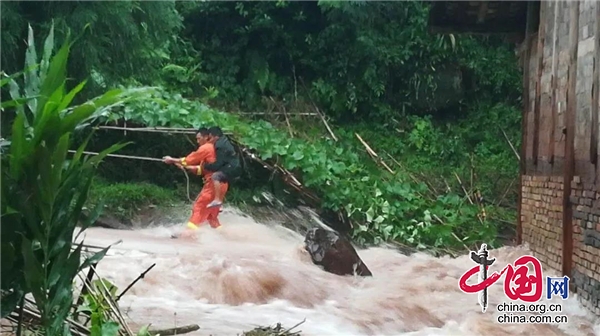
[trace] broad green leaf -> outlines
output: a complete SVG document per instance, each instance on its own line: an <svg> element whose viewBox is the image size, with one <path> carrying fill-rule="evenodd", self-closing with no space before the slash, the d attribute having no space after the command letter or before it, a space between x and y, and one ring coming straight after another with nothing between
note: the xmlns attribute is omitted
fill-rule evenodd
<svg viewBox="0 0 600 336"><path fill-rule="evenodd" d="M58 318L58 319L62 325L70 310L73 298L72 291L72 282L79 269L79 264L81 256L82 243L77 246L77 247L68 257L64 259L61 275L56 283L53 287L50 293L49 307L59 307L64 310L60 313L64 314ZM56 329L59 326L55 326Z"/></svg>
<svg viewBox="0 0 600 336"><path fill-rule="evenodd" d="M34 40L32 25L28 25L28 37L25 62L25 67L29 69L24 73L24 90L25 96L34 96L38 95L40 87L40 80L37 69L35 68L37 61L37 55ZM30 101L28 105L31 111L35 112L37 108L37 101Z"/></svg>
<svg viewBox="0 0 600 336"><path fill-rule="evenodd" d="M44 43L44 47L43 54L40 66L40 73L39 77L41 82L44 82L48 69L50 63L51 57L54 47L54 21L52 20L49 33L46 38Z"/></svg>
<svg viewBox="0 0 600 336"><path fill-rule="evenodd" d="M95 129L94 131L93 129L76 151L73 155L70 164L73 164L80 161L82 155L90 140L95 133Z"/></svg>
<svg viewBox="0 0 600 336"><path fill-rule="evenodd" d="M10 151L11 156L10 159L10 170L11 176L14 180L18 180L23 173L22 169L26 155L30 154L27 148L28 145L25 137L24 113L19 113L15 119L13 123Z"/></svg>
<svg viewBox="0 0 600 336"><path fill-rule="evenodd" d="M9 93L12 99L16 101L17 101L23 98L21 94L21 90L18 84L13 78L9 78ZM17 114L24 114L25 110L23 105L17 105ZM24 121L26 121L26 125L28 125L27 120Z"/></svg>
<svg viewBox="0 0 600 336"><path fill-rule="evenodd" d="M142 326L138 332L137 331L136 336L150 336L149 331L150 324L144 326Z"/></svg>
<svg viewBox="0 0 600 336"><path fill-rule="evenodd" d="M86 85L87 81L86 79L85 81L81 82L66 95L65 95L57 109L57 110L62 112L64 110L70 105L74 98L83 88Z"/></svg>
<svg viewBox="0 0 600 336"><path fill-rule="evenodd" d="M56 191L52 187L52 172L50 168L51 160L51 149L45 146L38 146L36 153L38 177L35 187L36 192L33 202L39 202L42 204L37 204L37 208L42 216L41 218L45 225L50 226L53 224L52 217L52 210L56 195Z"/></svg>
<svg viewBox="0 0 600 336"><path fill-rule="evenodd" d="M100 152L96 155L89 159L86 163L91 165L95 165L99 163L101 161L109 154L117 151L132 143L133 142L127 142L125 143L112 145L112 146Z"/></svg>
<svg viewBox="0 0 600 336"><path fill-rule="evenodd" d="M60 185L63 169L63 163L65 162L68 151L68 147L70 142L70 134L66 133L61 137L59 141L52 157L52 167L51 165L52 173L52 189L58 190Z"/></svg>
<svg viewBox="0 0 600 336"><path fill-rule="evenodd" d="M39 109L39 113L35 116L33 125L34 129L34 145L40 142L43 137L47 146L53 146L63 132L60 127L61 121L57 110L56 109L64 93L64 82L53 93L46 101L45 105Z"/></svg>
<svg viewBox="0 0 600 336"><path fill-rule="evenodd" d="M49 265L48 264L49 269L47 283L50 288L54 287L57 283L59 281L60 277L65 275L65 264L67 263L70 251L70 244L68 245L63 240L62 244L53 244L49 256L53 262ZM57 252L54 253L53 249Z"/></svg>
<svg viewBox="0 0 600 336"><path fill-rule="evenodd" d="M46 298L44 282L45 278L42 266L34 255L34 247L31 241L23 236L22 241L22 251L24 263L24 271L27 288L33 295L38 306L43 306L46 302Z"/></svg>
<svg viewBox="0 0 600 336"><path fill-rule="evenodd" d="M77 222L81 215L82 208L87 200L87 195L93 181L93 179L90 175L81 186L79 192L80 192L79 196L76 201L75 205L71 214L67 219L71 222Z"/></svg>
<svg viewBox="0 0 600 336"><path fill-rule="evenodd" d="M44 82L42 84L39 93L41 97L38 102L38 106L36 110L36 115L40 110L40 106L45 106L47 97L48 97L58 89L66 81L66 70L68 57L70 49L69 37L68 34L62 46L55 56L53 56L49 66L47 75Z"/></svg>
<svg viewBox="0 0 600 336"><path fill-rule="evenodd" d="M79 268L82 270L102 260L112 245L109 246L96 253L91 257L86 259Z"/></svg>
<svg viewBox="0 0 600 336"><path fill-rule="evenodd" d="M98 203L90 213L85 220L81 221L81 222L80 226L81 230L77 237L85 230L95 223L100 216L104 208L104 200L100 200Z"/></svg>
<svg viewBox="0 0 600 336"><path fill-rule="evenodd" d="M2 109L16 107L21 107L25 104L30 100L37 99L38 97L39 96L36 96L32 97L25 97L17 99L7 101L0 103L0 108Z"/></svg>
<svg viewBox="0 0 600 336"><path fill-rule="evenodd" d="M111 321L107 321L109 322L103 322L101 328L101 332L100 336L117 336L120 328L120 326L117 322Z"/></svg>
<svg viewBox="0 0 600 336"><path fill-rule="evenodd" d="M92 286L96 289L96 291L105 293L105 295L109 297L109 298L116 299L116 293L118 289L119 288L112 283L112 282L105 278L100 278L102 279L97 279L92 282ZM105 300L101 300L103 301L99 303L104 303Z"/></svg>
<svg viewBox="0 0 600 336"><path fill-rule="evenodd" d="M373 207L369 207L367 211L365 213L367 222L372 222L373 220L374 215L374 211Z"/></svg>
<svg viewBox="0 0 600 336"><path fill-rule="evenodd" d="M2 87L14 80L15 78L20 76L24 74L24 71L20 71L11 75L10 76L5 74L2 72L1 73L2 76L5 76L5 78L0 79L0 87ZM15 98L16 97L12 95L12 93L11 92L11 97ZM18 93L17 98L21 96Z"/></svg>

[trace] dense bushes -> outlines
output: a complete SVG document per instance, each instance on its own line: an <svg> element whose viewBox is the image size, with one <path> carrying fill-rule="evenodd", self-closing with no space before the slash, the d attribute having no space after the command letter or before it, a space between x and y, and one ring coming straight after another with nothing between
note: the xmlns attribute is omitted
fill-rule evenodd
<svg viewBox="0 0 600 336"><path fill-rule="evenodd" d="M488 221L481 223L477 220L478 207L465 203L464 199L453 193L447 193L438 197L423 197L427 187L424 183L416 184L409 179L408 175L400 172L394 176L379 169L357 152L357 147L348 142L335 143L330 139L307 141L294 138L265 121L248 122L233 115L213 110L200 103L163 92L156 99L138 103L127 104L123 112L112 116L113 120L125 119L150 126L197 127L204 125L219 125L225 130L233 133L237 140L249 147L257 150L263 160L275 159L287 169L300 171L304 185L318 192L322 200L321 207L344 213L355 225L354 235L360 241L375 241L395 239L418 245L429 246L454 246L485 240L493 243L496 228ZM464 243L454 236L464 237Z"/></svg>
<svg viewBox="0 0 600 336"><path fill-rule="evenodd" d="M172 2L150 3L128 0L116 7L108 3L78 4L47 3L37 6L26 3L3 4L3 43L18 52L25 25L46 26L53 18L61 27L70 26L79 30L89 25L73 48L79 63L72 64L75 79L88 75L96 89L118 83L160 85L177 94L165 94L166 105L150 100L125 108L125 116L148 125L198 126L201 121L217 121L266 158L279 156L287 168L300 171L305 184L320 193L324 208L349 213L359 239L370 241L388 237L429 244L461 244L448 231L475 242L474 231L489 239L500 224L513 222L516 197L517 160L503 134L517 147L519 142L519 71L510 46L495 38L429 34L427 28L428 3L422 2ZM216 111L265 109L274 102L280 110L307 112L317 106L330 118L340 141L317 140L314 123L294 123L296 129L312 136L293 138L278 129L277 122L246 121ZM110 131L92 139L90 146L95 149L125 139L136 142L122 152L146 156L183 155L194 147L181 136L120 133ZM147 181L169 187L181 182L181 174L158 163L108 160L100 171L115 182ZM359 134L399 173L392 176L364 154L355 133ZM482 230L475 214L480 211L463 198L466 192L473 199L478 189L485 203L492 206ZM267 183L255 174L240 187L254 188ZM9 69L14 52L3 53L3 68ZM446 225L427 224L431 218ZM391 156L403 166L398 168Z"/></svg>

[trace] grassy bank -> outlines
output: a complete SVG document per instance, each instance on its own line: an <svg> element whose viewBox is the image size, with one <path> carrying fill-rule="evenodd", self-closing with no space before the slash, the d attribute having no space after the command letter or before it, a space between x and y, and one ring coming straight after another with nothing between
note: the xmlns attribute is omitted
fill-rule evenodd
<svg viewBox="0 0 600 336"><path fill-rule="evenodd" d="M120 183L110 182L103 178L96 178L90 190L88 201L85 206L90 209L101 203L104 204L103 214L108 214L122 220L127 220L132 218L143 209L150 207L167 207L182 203L186 200L185 196L179 193L175 190L162 187L146 182Z"/></svg>
<svg viewBox="0 0 600 336"><path fill-rule="evenodd" d="M103 204L103 214L111 216L125 222L132 219L146 209L153 208L165 209L177 206L192 206L192 202L202 188L201 182L193 180L190 184L189 195L192 200L188 199L186 183L177 183L174 188L168 188L148 182L112 182L106 178L97 177L92 185L86 206L89 210L101 203ZM263 202L258 196L264 189L238 189L232 188L226 199L227 204L239 207L242 211L248 210L253 206L259 205Z"/></svg>

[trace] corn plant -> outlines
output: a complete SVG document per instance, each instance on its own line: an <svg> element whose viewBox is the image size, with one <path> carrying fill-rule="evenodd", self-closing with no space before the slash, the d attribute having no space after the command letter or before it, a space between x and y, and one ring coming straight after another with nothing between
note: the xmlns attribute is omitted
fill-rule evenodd
<svg viewBox="0 0 600 336"><path fill-rule="evenodd" d="M94 222L100 214L101 204L97 206L87 220L80 222L80 216L98 165L107 154L117 151L127 144L117 144L92 157L86 157L83 153L90 136L71 156L72 135L114 107L148 92L148 88L109 91L80 105L74 105L73 101L85 85L85 80L67 92L66 66L71 45L68 32L62 46L54 55L54 30L52 26L45 41L41 60L38 64L34 42L33 31L29 26L28 47L25 58L25 68L22 73L1 79L0 86L8 85L12 100L2 101L2 113L15 112L10 136L2 144L1 169L1 251L2 255L1 274L1 317L5 317L20 305L25 295L31 293L40 313L41 327L45 335L66 335L70 332L65 322L73 303L73 280L81 270L98 261L105 255L108 248L82 261L81 256L82 244L73 244L73 238L78 222L82 232ZM17 81L21 74L23 78L21 86Z"/></svg>

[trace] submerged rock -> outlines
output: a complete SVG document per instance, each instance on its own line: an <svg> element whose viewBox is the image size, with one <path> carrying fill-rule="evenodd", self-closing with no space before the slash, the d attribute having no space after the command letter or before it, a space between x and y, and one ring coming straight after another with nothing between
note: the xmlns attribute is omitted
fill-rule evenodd
<svg viewBox="0 0 600 336"><path fill-rule="evenodd" d="M336 232L330 231L320 228L313 228L308 231L305 237L305 247L311 256L313 263L321 266L328 272L339 275L351 275L355 274L361 276L372 276L371 272L363 262L350 242L346 239L339 236Z"/></svg>

